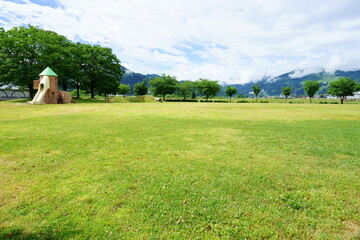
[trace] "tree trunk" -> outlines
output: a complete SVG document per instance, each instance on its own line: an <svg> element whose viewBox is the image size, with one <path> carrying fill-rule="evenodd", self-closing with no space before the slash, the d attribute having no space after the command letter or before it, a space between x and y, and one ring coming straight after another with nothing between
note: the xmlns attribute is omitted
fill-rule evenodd
<svg viewBox="0 0 360 240"><path fill-rule="evenodd" d="M340 96L341 104L343 104L344 99L345 98L341 97Z"/></svg>
<svg viewBox="0 0 360 240"><path fill-rule="evenodd" d="M230 97L230 104L231 102L231 95Z"/></svg>
<svg viewBox="0 0 360 240"><path fill-rule="evenodd" d="M165 95L167 94L164 94L163 97L163 101L165 101Z"/></svg>
<svg viewBox="0 0 360 240"><path fill-rule="evenodd" d="M94 99L95 95L94 91L95 90L91 89L91 98Z"/></svg>
<svg viewBox="0 0 360 240"><path fill-rule="evenodd" d="M208 102L208 96L206 96L206 102Z"/></svg>
<svg viewBox="0 0 360 240"><path fill-rule="evenodd" d="M123 96L124 100L125 98L125 93Z"/></svg>
<svg viewBox="0 0 360 240"><path fill-rule="evenodd" d="M311 96L310 98L310 103L312 103Z"/></svg>
<svg viewBox="0 0 360 240"><path fill-rule="evenodd" d="M80 99L80 87L77 83L76 87L77 91L77 99Z"/></svg>
<svg viewBox="0 0 360 240"><path fill-rule="evenodd" d="M34 97L34 93L33 84L29 84L29 90L30 98L33 99Z"/></svg>
<svg viewBox="0 0 360 240"><path fill-rule="evenodd" d="M285 102L287 102L287 95L285 98Z"/></svg>
<svg viewBox="0 0 360 240"><path fill-rule="evenodd" d="M257 101L257 94L256 96L256 103Z"/></svg>

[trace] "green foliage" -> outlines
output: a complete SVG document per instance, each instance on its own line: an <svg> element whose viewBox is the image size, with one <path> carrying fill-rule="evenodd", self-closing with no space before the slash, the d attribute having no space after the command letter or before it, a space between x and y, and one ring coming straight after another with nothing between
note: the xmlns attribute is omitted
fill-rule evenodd
<svg viewBox="0 0 360 240"><path fill-rule="evenodd" d="M254 93L254 94L256 97L256 103L257 101L257 97L260 92L261 92L261 88L259 83L255 85L252 85L252 89Z"/></svg>
<svg viewBox="0 0 360 240"><path fill-rule="evenodd" d="M124 96L130 92L130 86L125 84L120 84L118 87L118 89L117 93L123 95L124 99L126 97Z"/></svg>
<svg viewBox="0 0 360 240"><path fill-rule="evenodd" d="M285 96L285 102L287 98L291 95L292 91L292 87L288 86L284 87L282 87L282 91L281 89L283 95Z"/></svg>
<svg viewBox="0 0 360 240"><path fill-rule="evenodd" d="M247 97L243 94L239 94L235 97L240 98L245 98Z"/></svg>
<svg viewBox="0 0 360 240"><path fill-rule="evenodd" d="M183 82L179 82L177 86L177 90L176 91L179 96L183 97L183 100L186 100L187 96L188 97L196 98L196 95L195 90L196 86L194 82L189 81L185 81ZM192 95L195 94L195 97Z"/></svg>
<svg viewBox="0 0 360 240"><path fill-rule="evenodd" d="M236 88L231 86L227 86L226 91L225 89L226 94L230 97L230 103L231 101L231 97L238 92Z"/></svg>
<svg viewBox="0 0 360 240"><path fill-rule="evenodd" d="M217 93L219 93L221 89L221 87L218 83L218 81L213 81L206 79L200 79L196 81L196 87L198 91L198 93L206 98L206 100L207 102L209 97L213 97L217 95Z"/></svg>
<svg viewBox="0 0 360 240"><path fill-rule="evenodd" d="M148 93L148 88L146 84L146 80L144 80L140 83L138 83L134 85L134 91L136 96L145 95Z"/></svg>
<svg viewBox="0 0 360 240"><path fill-rule="evenodd" d="M330 83L330 87L328 91L328 94L339 97L341 101L341 104L343 104L344 99L348 96L353 96L358 87L358 84L353 80L352 80L348 77L340 77L339 79L335 81Z"/></svg>
<svg viewBox="0 0 360 240"><path fill-rule="evenodd" d="M313 98L316 92L319 90L320 86L319 82L315 81L313 81L307 80L304 84L304 90L309 97L310 99L310 104L311 102L311 98Z"/></svg>
<svg viewBox="0 0 360 240"><path fill-rule="evenodd" d="M168 94L172 94L176 92L178 82L175 77L163 74L162 76L154 78L149 81L149 85L150 83L152 93L156 96L159 95L161 95L163 99L164 102L165 100L165 96Z"/></svg>
<svg viewBox="0 0 360 240"><path fill-rule="evenodd" d="M64 37L54 32L43 30L30 25L26 27L15 27L7 31L0 30L0 60L2 64L0 66L0 84L11 84L27 88L32 98L34 94L33 85L33 80L37 79L40 72L49 66L59 75L59 85L66 91L69 87L73 87L77 89L77 97L80 97L80 89L90 92L93 98L96 94L105 94L115 93L119 82L123 72L120 68L120 61L112 52L111 48L104 48L100 46L77 43L73 43Z"/></svg>
<svg viewBox="0 0 360 240"><path fill-rule="evenodd" d="M33 80L38 78L39 73L50 65L52 69L59 74L59 82L66 89L68 85L66 79L62 75L68 72L70 67L69 58L70 53L69 50L71 44L69 40L62 36L50 31L46 31L30 25L26 27L15 27L7 31L1 30L0 39L0 59L1 63L0 68L0 84L11 84L27 88L29 91L32 98L34 95L33 84Z"/></svg>

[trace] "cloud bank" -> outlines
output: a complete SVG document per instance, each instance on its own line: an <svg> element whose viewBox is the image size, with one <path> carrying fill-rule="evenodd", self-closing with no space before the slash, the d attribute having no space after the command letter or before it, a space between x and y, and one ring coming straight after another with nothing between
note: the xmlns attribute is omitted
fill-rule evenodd
<svg viewBox="0 0 360 240"><path fill-rule="evenodd" d="M312 69L323 68L329 72L337 69L348 70L360 67L360 5L357 0L319 0L315 1L277 0L268 1L264 0L199 0L195 1L185 0L149 0L61 0L55 1L33 0L0 1L0 26L9 29L15 26L31 24L63 35L74 41L80 41L112 48L124 66L136 72L147 73L166 73L181 79L195 80L199 78L207 78L228 83L242 83L258 80L264 76L275 76L296 69Z"/></svg>

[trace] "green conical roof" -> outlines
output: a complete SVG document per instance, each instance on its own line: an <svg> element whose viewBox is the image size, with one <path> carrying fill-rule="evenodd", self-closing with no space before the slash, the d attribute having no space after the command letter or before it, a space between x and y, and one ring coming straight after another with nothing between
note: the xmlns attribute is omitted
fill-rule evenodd
<svg viewBox="0 0 360 240"><path fill-rule="evenodd" d="M39 76L57 76L55 77L59 76L49 67L47 67L44 71L39 74Z"/></svg>

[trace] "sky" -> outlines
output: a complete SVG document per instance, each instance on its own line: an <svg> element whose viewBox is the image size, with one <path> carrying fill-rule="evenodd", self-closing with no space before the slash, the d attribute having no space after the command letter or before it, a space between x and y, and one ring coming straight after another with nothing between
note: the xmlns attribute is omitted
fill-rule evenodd
<svg viewBox="0 0 360 240"><path fill-rule="evenodd" d="M54 31L73 41L100 45L104 47L110 47L120 60L122 65L135 72L146 74L154 73L175 76L179 80L196 80L200 78L206 78L230 84L254 82L265 76L273 77L295 70L292 77L298 77L324 69L329 72L360 69L360 0L147 0L0 0L0 26L7 30L17 26L36 25L43 29Z"/></svg>

